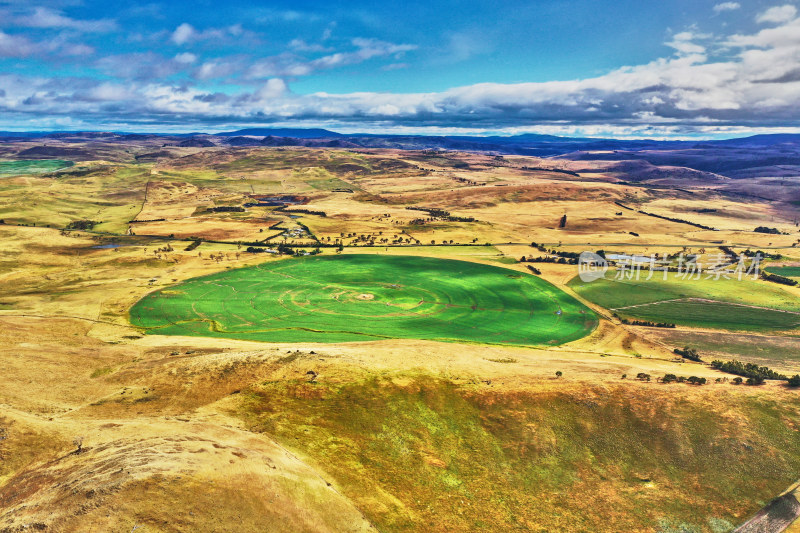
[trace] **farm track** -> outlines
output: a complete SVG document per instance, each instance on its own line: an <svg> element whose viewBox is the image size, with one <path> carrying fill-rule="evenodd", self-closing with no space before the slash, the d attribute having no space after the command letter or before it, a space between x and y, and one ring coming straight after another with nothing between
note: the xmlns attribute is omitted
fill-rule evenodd
<svg viewBox="0 0 800 533"><path fill-rule="evenodd" d="M720 304L754 309L779 312L796 315L800 315L800 312L792 311L770 307L758 306L747 304L742 304L718 300L699 298L679 298L675 299L665 300L655 302L645 303L613 308L610 310L615 311L650 306L667 303L685 302L708 303Z"/></svg>

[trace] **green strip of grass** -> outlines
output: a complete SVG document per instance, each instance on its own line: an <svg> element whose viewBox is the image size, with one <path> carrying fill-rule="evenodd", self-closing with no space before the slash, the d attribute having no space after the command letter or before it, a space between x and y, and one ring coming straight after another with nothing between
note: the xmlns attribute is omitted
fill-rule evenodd
<svg viewBox="0 0 800 533"><path fill-rule="evenodd" d="M792 278L800 278L800 266L785 266L783 267L769 267L764 269L769 273Z"/></svg>
<svg viewBox="0 0 800 533"><path fill-rule="evenodd" d="M52 160L31 160L9 161L0 161L0 176L14 175L37 174L51 172L60 169L73 166L74 162L63 160L56 159Z"/></svg>
<svg viewBox="0 0 800 533"><path fill-rule="evenodd" d="M618 311L621 317L658 322L665 322L696 327L737 331L759 331L790 330L800 327L800 314L789 313L778 310L749 308L722 302L671 301L659 303L649 304L639 307Z"/></svg>
<svg viewBox="0 0 800 533"><path fill-rule="evenodd" d="M704 276L700 279L683 279L675 273L670 273L665 281L662 273L654 273L651 279L647 279L647 272L642 273L639 280L614 280L615 272L611 270L605 278L586 283L575 277L567 284L580 295L590 301L618 313L621 317L658 322L670 322L680 325L741 331L765 331L795 329L800 322L800 298L780 287L748 279L708 279Z"/></svg>

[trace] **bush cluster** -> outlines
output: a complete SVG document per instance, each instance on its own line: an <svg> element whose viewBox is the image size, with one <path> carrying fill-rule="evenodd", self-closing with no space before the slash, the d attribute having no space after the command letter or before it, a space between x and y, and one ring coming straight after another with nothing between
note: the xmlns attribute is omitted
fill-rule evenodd
<svg viewBox="0 0 800 533"><path fill-rule="evenodd" d="M760 367L754 363L744 363L737 360L726 361L714 360L711 364L712 368L728 373L746 377L755 380L759 380L763 383L764 379L781 380L788 380L786 376L772 370L765 366Z"/></svg>

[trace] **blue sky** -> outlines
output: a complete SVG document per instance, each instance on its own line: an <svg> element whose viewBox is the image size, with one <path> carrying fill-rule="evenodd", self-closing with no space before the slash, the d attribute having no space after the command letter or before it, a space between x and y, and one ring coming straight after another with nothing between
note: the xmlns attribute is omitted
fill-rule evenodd
<svg viewBox="0 0 800 533"><path fill-rule="evenodd" d="M341 131L409 133L540 133L628 137L718 137L770 131L800 131L800 20L795 2L757 0L745 1L665 0L660 2L579 0L475 1L436 0L397 2L254 2L250 1L138 2L79 0L0 0L0 130L109 129L132 131L216 131L243 126L265 125L325 127Z"/></svg>

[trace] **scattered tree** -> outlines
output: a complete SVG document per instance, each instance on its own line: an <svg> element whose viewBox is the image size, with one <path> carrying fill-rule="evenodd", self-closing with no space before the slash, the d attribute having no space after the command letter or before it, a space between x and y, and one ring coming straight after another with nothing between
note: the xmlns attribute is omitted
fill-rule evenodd
<svg viewBox="0 0 800 533"><path fill-rule="evenodd" d="M73 221L68 224L65 229L70 230L92 230L96 224L100 224L100 222L86 219L84 220L79 220Z"/></svg>
<svg viewBox="0 0 800 533"><path fill-rule="evenodd" d="M776 228L772 228L764 226L759 226L754 229L754 232L769 234L774 234L778 235L782 234L782 232Z"/></svg>
<svg viewBox="0 0 800 533"><path fill-rule="evenodd" d="M699 362L703 362L698 354L697 350L689 347L685 347L682 349L677 348L673 350L675 354L679 355L684 358L692 361Z"/></svg>

